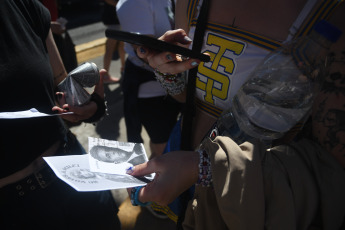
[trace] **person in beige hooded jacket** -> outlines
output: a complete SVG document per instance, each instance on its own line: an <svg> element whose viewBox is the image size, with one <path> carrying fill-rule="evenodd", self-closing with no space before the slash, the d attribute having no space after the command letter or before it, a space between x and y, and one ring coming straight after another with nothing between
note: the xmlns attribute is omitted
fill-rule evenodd
<svg viewBox="0 0 345 230"><path fill-rule="evenodd" d="M141 176L155 172L155 179L145 187L139 190L137 199L142 203L153 201L161 205L167 205L188 188L196 184L194 196L187 208L183 225L183 229L288 229L341 229L345 227L345 144L345 128L343 115L345 111L345 51L344 16L345 8L343 3L330 21L344 32L342 36L332 48L334 60L330 73L321 92L315 100L311 119L312 135L304 135L297 141L267 149L259 142L255 143L245 142L238 146L231 138L224 136L218 136L212 139L208 138L203 144L207 159L202 159L203 163L209 163L208 183L200 182L199 170L204 170L199 166L200 160L200 151L177 151L168 153L137 166L128 173L134 176ZM141 58L146 58L152 67L157 68L163 73L173 73L180 72L196 67L191 63L198 62L194 58L179 62L168 60L165 56L172 53L156 53L144 47L146 52L137 52ZM227 14L240 15L235 19L239 26L248 27L251 18L244 20L248 14L240 13L234 7L243 7L246 3L236 1ZM222 13L215 14L215 11L224 12L229 3L217 4L223 1L212 1L209 18L218 21L225 17L221 17ZM160 39L173 42L187 34L180 30L167 32ZM204 136L205 132L200 132L200 128L208 122L196 125L197 130L193 134L197 136ZM253 18L261 6L246 8L248 11L256 9L249 16ZM261 26L266 17L258 18L257 24ZM268 36L270 31L260 31ZM257 26L251 30L261 30ZM198 116L193 122L198 122ZM200 137L194 144L200 142Z"/></svg>

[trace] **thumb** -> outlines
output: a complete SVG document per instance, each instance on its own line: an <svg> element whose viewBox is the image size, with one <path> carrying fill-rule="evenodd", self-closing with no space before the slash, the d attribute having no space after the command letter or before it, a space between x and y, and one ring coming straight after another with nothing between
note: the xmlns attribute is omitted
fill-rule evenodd
<svg viewBox="0 0 345 230"><path fill-rule="evenodd" d="M155 170L150 161L144 163L130 167L126 170L126 173L132 176L140 177L145 176L151 174L155 172Z"/></svg>
<svg viewBox="0 0 345 230"><path fill-rule="evenodd" d="M56 92L56 95L57 101L60 107L61 106L62 106L67 103L66 100L66 98L65 93L61 92Z"/></svg>

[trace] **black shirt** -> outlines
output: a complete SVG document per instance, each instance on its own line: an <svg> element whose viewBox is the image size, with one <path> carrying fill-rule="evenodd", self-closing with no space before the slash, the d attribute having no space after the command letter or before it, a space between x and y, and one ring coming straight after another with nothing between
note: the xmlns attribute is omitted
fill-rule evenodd
<svg viewBox="0 0 345 230"><path fill-rule="evenodd" d="M53 76L45 43L50 27L50 13L42 4L35 0L0 0L0 7L0 112L7 112L27 110L31 108L35 108L44 113L52 113L52 107L55 105L54 100L54 91ZM65 132L65 128L62 119L56 115L52 117L19 119L8 120L6 119L0 119L0 178L7 176L25 167L59 139L63 138Z"/></svg>

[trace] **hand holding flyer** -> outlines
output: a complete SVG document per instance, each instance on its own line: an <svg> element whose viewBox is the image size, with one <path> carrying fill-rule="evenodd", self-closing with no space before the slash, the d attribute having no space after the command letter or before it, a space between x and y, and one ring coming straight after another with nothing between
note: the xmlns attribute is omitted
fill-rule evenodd
<svg viewBox="0 0 345 230"><path fill-rule="evenodd" d="M80 155L44 157L44 159L53 170L58 177L78 191L95 191L115 189L126 188L145 185L154 178L152 174L144 178L137 178L126 174L126 168L148 161L143 144L137 143L129 143L121 142L89 137L89 154Z"/></svg>

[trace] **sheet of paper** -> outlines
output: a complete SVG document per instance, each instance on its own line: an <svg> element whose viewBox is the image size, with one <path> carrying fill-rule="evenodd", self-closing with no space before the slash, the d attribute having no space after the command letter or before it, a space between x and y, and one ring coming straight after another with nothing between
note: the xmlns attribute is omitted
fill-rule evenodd
<svg viewBox="0 0 345 230"><path fill-rule="evenodd" d="M110 174L106 173L92 172L90 169L88 160L89 160L88 153L84 155L56 156L48 157L44 157L44 159L53 170L56 175L62 180L71 186L78 191L95 191L116 189L133 187L138 186L146 185L148 181L144 179L139 179L129 175Z"/></svg>
<svg viewBox="0 0 345 230"><path fill-rule="evenodd" d="M125 175L128 168L148 161L145 149L143 144L141 143L122 142L103 139L91 137L88 138L89 148L89 158L90 170L96 172L109 173L116 174ZM153 175L150 175L147 177L153 179Z"/></svg>
<svg viewBox="0 0 345 230"><path fill-rule="evenodd" d="M10 112L0 112L0 119L11 119L28 118L43 117L48 116L52 116L63 115L61 114L48 114L39 112L37 109L33 108L32 109L24 111ZM73 112L68 112L66 113L62 113L65 114L73 114Z"/></svg>

